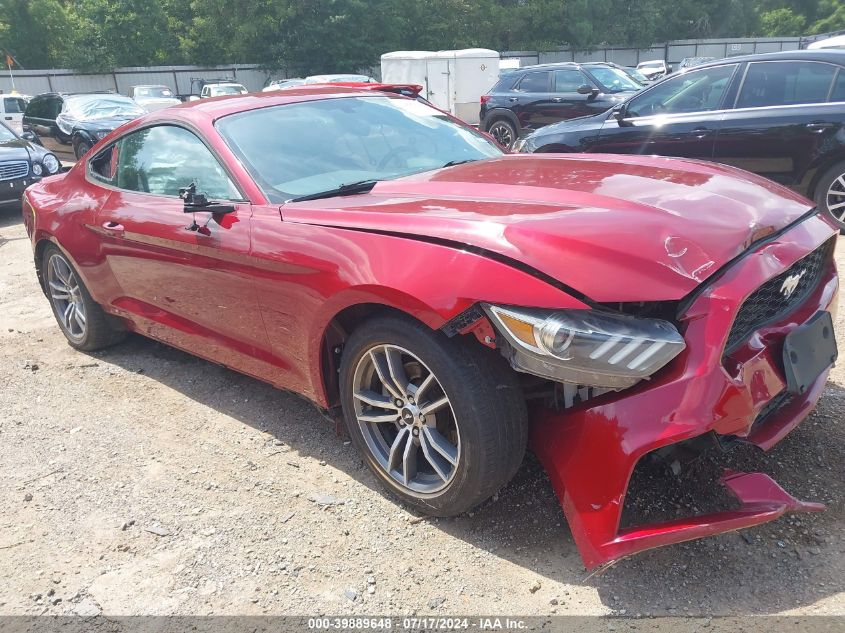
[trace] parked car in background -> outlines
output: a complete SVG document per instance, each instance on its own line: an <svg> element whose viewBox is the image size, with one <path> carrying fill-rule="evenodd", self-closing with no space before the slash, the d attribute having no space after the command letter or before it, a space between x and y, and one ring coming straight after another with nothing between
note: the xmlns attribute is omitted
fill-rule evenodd
<svg viewBox="0 0 845 633"><path fill-rule="evenodd" d="M246 88L242 84L233 82L228 82L224 83L206 83L201 87L200 98L207 98L230 95L244 94L248 92Z"/></svg>
<svg viewBox="0 0 845 633"><path fill-rule="evenodd" d="M129 97L109 92L110 93L46 93L35 96L28 104L23 119L24 132L33 132L47 149L65 158L80 158L99 140L121 125L146 113L142 107Z"/></svg>
<svg viewBox="0 0 845 633"><path fill-rule="evenodd" d="M630 94L643 87L614 65L606 63L557 63L524 67L504 74L488 93L482 96L480 102L480 128L489 133L504 147L510 147L521 135L558 121L585 116L604 111L623 101Z"/></svg>
<svg viewBox="0 0 845 633"><path fill-rule="evenodd" d="M252 95L156 111L120 129L66 173L28 188L22 214L33 249L34 283L39 283L67 342L87 352L116 344L131 330L301 395L344 419L350 439L376 480L401 501L427 516L453 516L471 509L496 493L519 470L528 442L548 472L586 567L592 568L646 549L757 525L791 512L823 510L823 505L796 500L765 474L727 471L721 481L737 501L704 513L692 509L654 523L626 525L622 514L636 495L629 487L636 465L662 459L670 464L742 442L769 449L805 419L822 395L836 352L831 315L838 297L834 227L801 196L756 176L727 166L643 156L511 156L476 130L418 101L374 91L323 87ZM188 432L174 441L192 442Z"/></svg>
<svg viewBox="0 0 845 633"><path fill-rule="evenodd" d="M180 104L181 100L177 97L169 87L162 85L141 85L131 87L128 96L134 100L143 108L149 112Z"/></svg>
<svg viewBox="0 0 845 633"><path fill-rule="evenodd" d="M544 128L520 142L516 149L523 152L585 152L657 154L710 160L747 169L787 186L812 199L845 230L845 51L822 50L814 51L794 51L730 58L691 69L647 88L605 113Z"/></svg>
<svg viewBox="0 0 845 633"><path fill-rule="evenodd" d="M686 69L701 65L712 62L718 59L715 57L710 57L705 56L701 57L689 57L683 58L678 67L679 71L683 71Z"/></svg>
<svg viewBox="0 0 845 633"><path fill-rule="evenodd" d="M24 190L30 185L39 181L42 177L59 173L62 167L61 163L56 156L40 146L22 138L6 125L0 122L0 204L19 203Z"/></svg>
<svg viewBox="0 0 845 633"><path fill-rule="evenodd" d="M635 68L651 81L654 81L663 77L672 72L672 68L663 60L652 60L650 61L640 62Z"/></svg>
<svg viewBox="0 0 845 633"><path fill-rule="evenodd" d="M324 75L315 75L306 77L304 81L305 84L316 84L353 82L358 83L375 83L378 81L371 76L356 74L328 74Z"/></svg>
<svg viewBox="0 0 845 633"><path fill-rule="evenodd" d="M271 81L271 82L261 90L264 92L269 92L277 90L287 89L299 86L305 83L305 79L301 78L289 78L287 79L279 79Z"/></svg>
<svg viewBox="0 0 845 633"><path fill-rule="evenodd" d="M19 135L23 133L22 121L27 102L23 95L15 93L9 94L0 94L0 118L5 125Z"/></svg>
<svg viewBox="0 0 845 633"><path fill-rule="evenodd" d="M654 83L637 69L633 67L619 67L621 70L631 77L631 78L642 86L645 86Z"/></svg>

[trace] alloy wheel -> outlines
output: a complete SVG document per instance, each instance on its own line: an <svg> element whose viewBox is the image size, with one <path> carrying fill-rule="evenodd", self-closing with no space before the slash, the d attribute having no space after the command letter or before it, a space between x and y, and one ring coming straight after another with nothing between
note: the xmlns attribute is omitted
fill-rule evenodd
<svg viewBox="0 0 845 633"><path fill-rule="evenodd" d="M826 194L826 203L828 211L835 219L841 223L845 222L845 174L840 174L830 185Z"/></svg>
<svg viewBox="0 0 845 633"><path fill-rule="evenodd" d="M494 123L489 130L490 135L505 148L510 148L515 140L512 128L506 123L500 121Z"/></svg>
<svg viewBox="0 0 845 633"><path fill-rule="evenodd" d="M70 338L76 341L82 340L85 336L87 329L87 321L85 307L81 288L78 279L67 261L62 255L55 253L48 259L47 274L48 292L56 313L63 328Z"/></svg>
<svg viewBox="0 0 845 633"><path fill-rule="evenodd" d="M353 387L354 410L358 426L372 456L379 467L392 481L414 497L440 492L453 480L461 459L461 446L459 428L449 399L433 372L416 356L407 350L394 345L379 345L371 348L360 359L354 372Z"/></svg>

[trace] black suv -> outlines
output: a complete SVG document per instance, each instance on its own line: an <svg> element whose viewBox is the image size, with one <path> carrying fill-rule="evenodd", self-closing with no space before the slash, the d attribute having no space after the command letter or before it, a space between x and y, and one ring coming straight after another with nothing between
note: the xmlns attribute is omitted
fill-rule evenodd
<svg viewBox="0 0 845 633"><path fill-rule="evenodd" d="M34 133L40 143L53 152L66 158L70 158L71 148L75 158L80 158L100 139L124 123L145 114L145 110L129 97L109 92L105 93L78 93L74 94L46 93L35 96L28 104L23 117L23 128L25 133Z"/></svg>
<svg viewBox="0 0 845 633"><path fill-rule="evenodd" d="M525 152L591 152L664 155L709 160L739 167L774 180L812 199L845 229L845 50L806 50L729 58L695 67L662 80L602 114L549 126L517 142L515 150Z"/></svg>
<svg viewBox="0 0 845 633"><path fill-rule="evenodd" d="M488 94L482 96L480 113L481 129L490 133L502 146L509 147L522 134L555 122L602 112L620 103L629 95L643 87L613 64L598 63L560 63L529 66L504 74Z"/></svg>

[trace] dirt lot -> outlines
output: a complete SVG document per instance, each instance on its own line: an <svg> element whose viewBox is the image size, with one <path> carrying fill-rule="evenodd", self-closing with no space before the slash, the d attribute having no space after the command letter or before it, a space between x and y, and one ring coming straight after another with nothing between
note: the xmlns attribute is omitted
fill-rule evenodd
<svg viewBox="0 0 845 633"><path fill-rule="evenodd" d="M651 551L620 563L599 576L586 575L547 478L530 458L513 483L476 512L450 520L422 520L385 495L349 445L309 402L138 336L102 354L79 354L66 345L35 280L29 244L16 209L3 209L0 213L0 500L0 614L395 614L700 614L845 614L845 479L843 472L845 371L840 361L817 412L767 456L743 450L699 466L699 472L723 464L766 471L799 498L829 503L826 513L791 516L752 530ZM681 474L682 495L667 477L652 479L637 507L683 509L693 506L698 471ZM841 346L845 343L844 305L836 325ZM845 270L845 237L836 254Z"/></svg>

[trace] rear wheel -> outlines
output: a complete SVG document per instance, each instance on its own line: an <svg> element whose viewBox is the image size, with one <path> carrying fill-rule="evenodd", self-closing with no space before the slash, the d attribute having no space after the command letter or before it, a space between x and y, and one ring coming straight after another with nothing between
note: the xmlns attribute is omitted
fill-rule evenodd
<svg viewBox="0 0 845 633"><path fill-rule="evenodd" d="M124 331L114 325L110 318L92 298L75 269L62 252L51 244L45 250L43 256L43 268L48 298L57 321L69 344L74 348L85 351L93 351L113 344L121 340L125 335Z"/></svg>
<svg viewBox="0 0 845 633"><path fill-rule="evenodd" d="M497 119L489 126L488 131L498 143L509 150L517 138L517 133L513 124L506 119Z"/></svg>
<svg viewBox="0 0 845 633"><path fill-rule="evenodd" d="M344 349L341 367L341 396L347 428L354 443L373 472L388 489L429 515L450 516L466 511L495 493L514 475L523 458L527 437L526 409L516 377L501 357L471 342L450 339L408 318L380 317L364 324L351 335Z"/></svg>
<svg viewBox="0 0 845 633"><path fill-rule="evenodd" d="M816 201L820 209L827 213L839 227L841 231L845 231L845 160L830 168L821 178L816 189Z"/></svg>

